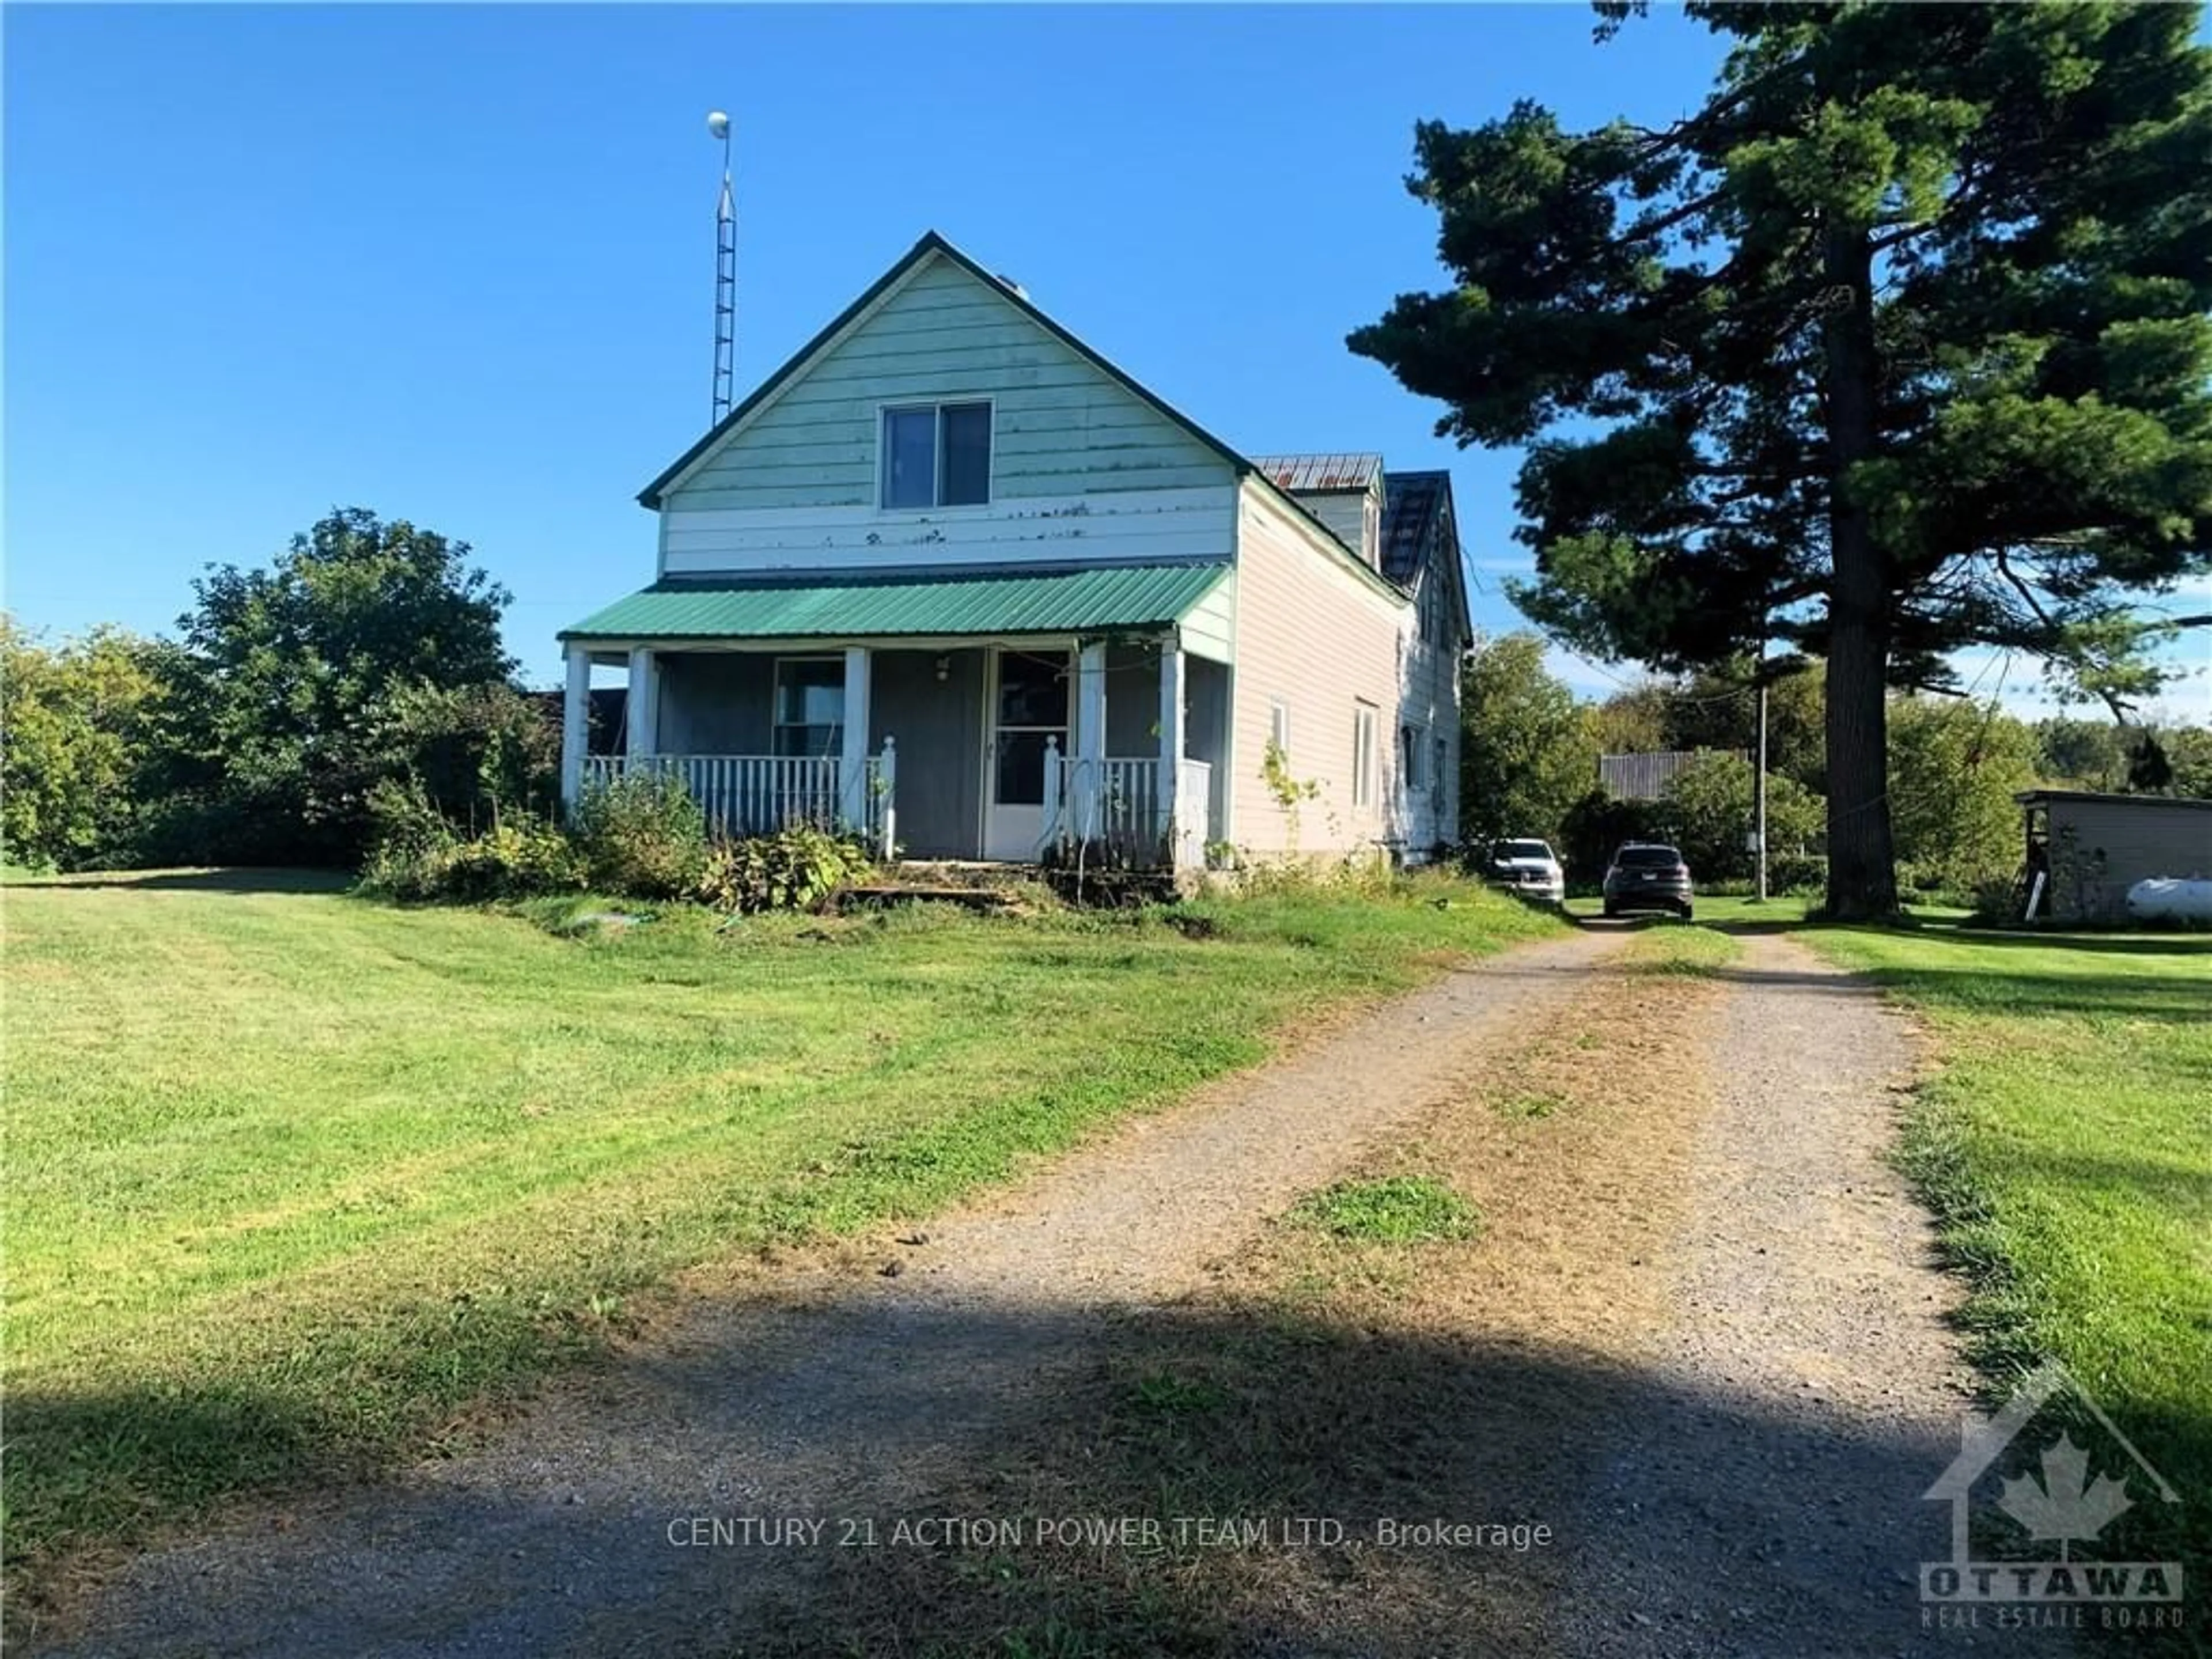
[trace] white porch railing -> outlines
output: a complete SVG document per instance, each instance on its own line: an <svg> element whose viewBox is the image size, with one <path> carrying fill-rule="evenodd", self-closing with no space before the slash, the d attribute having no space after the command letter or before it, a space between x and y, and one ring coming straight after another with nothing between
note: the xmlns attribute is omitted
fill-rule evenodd
<svg viewBox="0 0 2212 1659"><path fill-rule="evenodd" d="M1089 758L1048 750L1045 846L1091 846L1133 867L1195 866L1202 863L1210 816L1211 768L1207 763L1186 759L1178 763L1173 825L1167 823L1160 796L1161 761L1156 757Z"/></svg>
<svg viewBox="0 0 2212 1659"><path fill-rule="evenodd" d="M644 755L586 757L580 783L586 791L634 775L675 775L702 808L713 832L731 838L773 834L802 823L827 830L858 830L880 854L895 843L896 750L888 738L881 754L866 757L861 778L851 787L842 759L832 757Z"/></svg>

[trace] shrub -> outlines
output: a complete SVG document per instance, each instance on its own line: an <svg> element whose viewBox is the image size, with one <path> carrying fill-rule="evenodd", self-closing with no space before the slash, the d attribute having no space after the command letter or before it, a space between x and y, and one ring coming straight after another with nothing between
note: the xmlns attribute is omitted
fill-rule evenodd
<svg viewBox="0 0 2212 1659"><path fill-rule="evenodd" d="M715 844L707 851L696 887L697 897L711 907L742 914L812 907L842 886L867 875L873 867L864 842L855 837L836 836L811 826L799 825L774 835Z"/></svg>
<svg viewBox="0 0 2212 1659"><path fill-rule="evenodd" d="M1778 894L1818 894L1826 892L1828 862L1824 855L1798 853L1770 854L1768 866L1770 891Z"/></svg>
<svg viewBox="0 0 2212 1659"><path fill-rule="evenodd" d="M678 775L647 774L625 776L608 785L586 789L578 806L574 838L592 887L638 898L671 898L694 895L708 869L709 845L704 815Z"/></svg>
<svg viewBox="0 0 2212 1659"><path fill-rule="evenodd" d="M386 780L372 787L368 801L374 854L396 854L453 844L457 837L451 822L419 782Z"/></svg>
<svg viewBox="0 0 2212 1659"><path fill-rule="evenodd" d="M419 801L422 811L393 823L376 843L362 872L362 890L404 901L448 900L471 902L498 898L537 896L582 890L588 869L580 853L559 827L550 821L526 818L503 823L478 837L458 838L435 810ZM394 802L386 801L386 814L394 815Z"/></svg>
<svg viewBox="0 0 2212 1659"><path fill-rule="evenodd" d="M1590 884L1600 882L1617 847L1632 841L1663 841L1667 835L1667 820L1662 802L1616 799L1600 788L1590 792L1569 810L1562 830L1564 845L1556 846L1571 880Z"/></svg>
<svg viewBox="0 0 2212 1659"><path fill-rule="evenodd" d="M439 842L412 843L398 840L374 845L362 871L358 886L365 893L405 902L433 900L446 896L448 872L455 857L458 842L449 834Z"/></svg>
<svg viewBox="0 0 2212 1659"><path fill-rule="evenodd" d="M588 872L581 856L557 825L541 820L503 823L481 836L460 843L453 850L446 877L446 896L463 899L531 896L583 890Z"/></svg>
<svg viewBox="0 0 2212 1659"><path fill-rule="evenodd" d="M1753 875L1757 857L1747 844L1747 833L1754 824L1755 775L1752 763L1738 755L1716 752L1698 757L1671 780L1662 804L1666 839L1676 844L1700 880L1740 879ZM1767 838L1770 853L1799 851L1822 833L1824 804L1787 775L1770 774L1767 781Z"/></svg>
<svg viewBox="0 0 2212 1659"><path fill-rule="evenodd" d="M2018 880L2013 877L1988 876L1976 884L1968 896L1972 921L1989 925L2019 924L2023 919L2024 900ZM2048 894L2044 898L2047 906Z"/></svg>
<svg viewBox="0 0 2212 1659"><path fill-rule="evenodd" d="M557 721L548 718L544 702L501 682L445 686L422 681L398 685L372 712L373 740L395 775L404 775L429 803L467 834L520 811L550 814L557 809L560 735ZM369 801L372 827L380 828L374 789Z"/></svg>

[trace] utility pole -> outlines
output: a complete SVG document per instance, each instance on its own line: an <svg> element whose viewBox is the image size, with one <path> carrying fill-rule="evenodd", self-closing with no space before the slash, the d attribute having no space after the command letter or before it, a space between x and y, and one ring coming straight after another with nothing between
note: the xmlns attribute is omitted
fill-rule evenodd
<svg viewBox="0 0 2212 1659"><path fill-rule="evenodd" d="M1756 845L1757 897L1762 903L1769 898L1769 875L1767 836L1768 702L1768 685L1765 672L1765 659L1762 650L1756 694L1757 728L1754 787L1754 835Z"/></svg>

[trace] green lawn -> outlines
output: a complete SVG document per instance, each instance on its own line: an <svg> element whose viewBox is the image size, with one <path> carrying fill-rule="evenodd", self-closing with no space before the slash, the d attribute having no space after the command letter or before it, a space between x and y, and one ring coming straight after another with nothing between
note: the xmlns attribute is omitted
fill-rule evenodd
<svg viewBox="0 0 2212 1659"><path fill-rule="evenodd" d="M1867 973L1925 1018L1942 1064L1910 1120L1904 1159L1939 1217L1947 1249L1975 1287L1967 1317L1972 1351L1999 1389L2045 1354L2058 1357L2185 1498L2179 1515L2154 1504L2138 1519L2150 1544L2177 1547L2198 1565L2212 1560L2212 938L2166 934L2046 936L1990 933L1939 923L1896 930L1812 928L1804 939L1838 963Z"/></svg>
<svg viewBox="0 0 2212 1659"><path fill-rule="evenodd" d="M1264 1056L1273 1032L1320 1006L1408 985L1449 961L1559 927L1512 901L1437 877L1376 896L1306 892L1186 907L1212 927L1173 927L1160 915L997 920L926 911L839 921L780 917L717 934L708 916L679 909L633 928L562 938L512 915L388 908L327 890L210 876L139 882L9 884L3 891L9 1204L8 1549L17 1562L76 1540L123 1534L229 1492L365 1466L421 1446L468 1406L603 1344L635 1294L689 1265L937 1206L1104 1121Z"/></svg>

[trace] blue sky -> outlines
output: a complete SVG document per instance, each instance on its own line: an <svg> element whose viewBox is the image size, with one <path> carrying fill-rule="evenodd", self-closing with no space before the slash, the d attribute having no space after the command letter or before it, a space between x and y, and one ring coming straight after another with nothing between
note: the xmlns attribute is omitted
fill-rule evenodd
<svg viewBox="0 0 2212 1659"><path fill-rule="evenodd" d="M1401 190L1416 118L1478 122L1528 95L1583 125L1621 113L1656 121L1694 107L1718 54L1705 31L1662 14L1597 48L1583 7L1370 8L9 7L4 9L6 604L26 623L72 631L101 620L167 629L207 562L261 562L333 504L363 505L464 538L513 593L507 641L533 684L555 683L556 629L651 578L653 523L634 494L707 424L716 157L702 115L727 107L738 123L740 390L765 375L930 227L1021 282L1041 306L1200 422L1247 452L1375 448L1395 466L1452 465L1482 626L1515 626L1499 580L1527 562L1510 540L1513 456L1462 451L1432 435L1436 411L1341 343L1401 290L1435 286L1434 217ZM1582 690L1609 689L1603 672L1571 667Z"/></svg>

